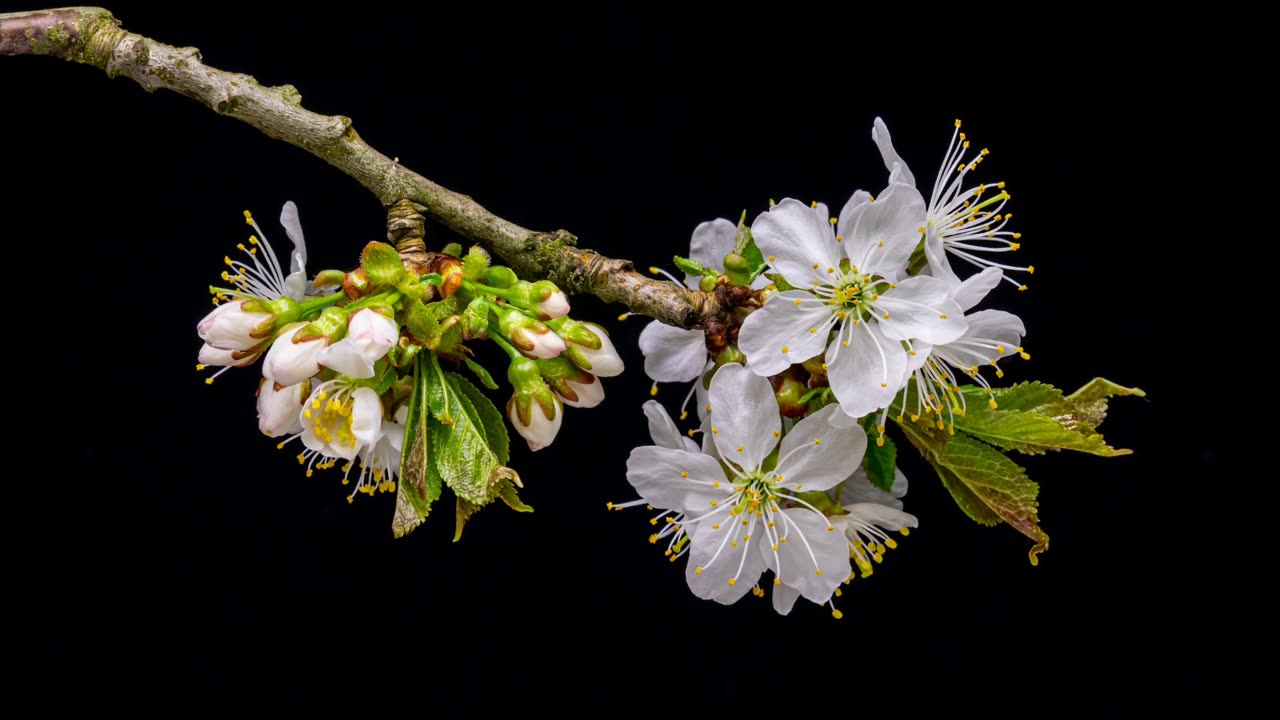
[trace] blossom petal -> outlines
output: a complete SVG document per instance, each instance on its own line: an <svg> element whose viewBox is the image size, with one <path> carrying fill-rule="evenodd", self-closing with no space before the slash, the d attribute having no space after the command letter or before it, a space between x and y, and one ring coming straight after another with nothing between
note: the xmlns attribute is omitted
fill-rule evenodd
<svg viewBox="0 0 1280 720"><path fill-rule="evenodd" d="M785 486L801 485L804 491L829 489L848 477L850 468L860 464L867 445L867 434L860 426L835 428L830 421L830 415L841 412L838 405L827 405L811 415L800 420L783 439L779 451L777 473L783 476Z"/></svg>
<svg viewBox="0 0 1280 720"><path fill-rule="evenodd" d="M839 216L837 228L841 243L844 243L844 233L848 231L852 226L852 222L856 214L863 211L858 209L871 201L871 194L863 190L859 190L854 192L842 209Z"/></svg>
<svg viewBox="0 0 1280 720"><path fill-rule="evenodd" d="M826 355L829 382L843 411L851 417L858 418L888 405L906 380L907 354L898 341L885 338L878 325L863 322L856 326L846 322L836 342L831 343Z"/></svg>
<svg viewBox="0 0 1280 720"><path fill-rule="evenodd" d="M724 471L715 459L703 454L655 446L644 446L632 450L627 463L627 480L641 497L656 507L684 512L703 514L712 508L711 502L726 499L729 489L714 489L712 484L726 480Z"/></svg>
<svg viewBox="0 0 1280 720"><path fill-rule="evenodd" d="M723 365L716 373L711 382L709 403L712 408L710 417L713 440L721 457L746 470L758 469L767 455L776 447L780 426L778 404L769 381L737 363Z"/></svg>
<svg viewBox="0 0 1280 720"><path fill-rule="evenodd" d="M375 443L382 426L382 407L376 391L367 387L362 387L355 390L352 394L351 432L358 442L357 447L369 446Z"/></svg>
<svg viewBox="0 0 1280 720"><path fill-rule="evenodd" d="M937 278L922 276L915 276L903 280L894 288L886 290L875 303L875 311L882 314L877 319L886 337L897 340L919 339L935 345L948 343L963 335L968 326L963 311L956 301L949 299L947 282Z"/></svg>
<svg viewBox="0 0 1280 720"><path fill-rule="evenodd" d="M840 253L829 222L819 216L810 206L793 199L785 199L757 217L751 227L755 241L771 268L780 273L795 287L808 286L814 281L828 283L827 267L839 268Z"/></svg>
<svg viewBox="0 0 1280 720"><path fill-rule="evenodd" d="M878 116L874 121L872 133L872 138L880 152L886 168L890 173L890 179L913 186L917 185L915 179L908 167L898 154L892 143L891 137L886 125Z"/></svg>
<svg viewBox="0 0 1280 720"><path fill-rule="evenodd" d="M782 584L775 584L772 589L771 598L773 607L777 613L784 616L789 614L800 595L797 590L788 585Z"/></svg>
<svg viewBox="0 0 1280 720"><path fill-rule="evenodd" d="M649 432L653 441L656 446L669 449L680 450L688 449L684 441L689 439L682 434L663 406L655 400L647 400L643 406L643 411L647 419Z"/></svg>
<svg viewBox="0 0 1280 720"><path fill-rule="evenodd" d="M780 372L793 363L800 363L821 353L827 346L829 329L834 317L830 306L812 294L800 289L780 293L770 297L763 307L747 316L740 329L738 347L748 358L748 367L757 374L766 377Z"/></svg>
<svg viewBox="0 0 1280 720"><path fill-rule="evenodd" d="M838 501L841 506L863 503L875 503L888 506L898 510L902 510L903 504L899 498L906 494L907 484L906 478L899 469L895 468L895 480L890 492L886 492L872 485L862 465L848 478L842 488Z"/></svg>
<svg viewBox="0 0 1280 720"><path fill-rule="evenodd" d="M844 508L854 520L865 525L875 525L885 530L894 531L907 527L912 528L918 527L918 519L913 515L883 504L873 502L852 504Z"/></svg>
<svg viewBox="0 0 1280 720"><path fill-rule="evenodd" d="M749 527L743 528L737 520L726 513L722 522L709 518L698 523L690 537L691 544L686 572L686 579L691 590L696 596L725 604L731 604L742 598L758 581L765 568L765 561L759 548L762 544L763 534L753 515ZM746 535L751 535L749 542L741 539Z"/></svg>
<svg viewBox="0 0 1280 720"><path fill-rule="evenodd" d="M707 353L703 332L699 330L687 330L667 325L655 320L647 325L641 333L637 342L645 358L645 374L657 382L687 382L700 376L707 362Z"/></svg>
<svg viewBox="0 0 1280 720"><path fill-rule="evenodd" d="M707 267L722 271L725 257L735 250L737 231L736 225L727 219L719 218L714 220L700 223L693 232L691 240L689 257ZM685 274L685 285L696 290L701 277Z"/></svg>
<svg viewBox="0 0 1280 720"><path fill-rule="evenodd" d="M962 309L966 312L978 304L999 284L1003 277L1003 273L1000 268L988 267L957 284L949 287L949 296L959 304Z"/></svg>
<svg viewBox="0 0 1280 720"><path fill-rule="evenodd" d="M862 272L881 275L894 281L904 273L910 256L920 241L926 221L926 206L923 198L913 186L893 182L875 201L854 207L839 227L843 247L852 265Z"/></svg>
<svg viewBox="0 0 1280 720"><path fill-rule="evenodd" d="M969 328L961 338L946 345L935 349L935 353L954 366L962 368L985 365L1008 355L1020 344L1026 329L1019 317L1007 312L998 310L983 310L967 316Z"/></svg>
<svg viewBox="0 0 1280 720"><path fill-rule="evenodd" d="M850 575L848 539L821 514L804 508L788 508L774 515L776 524L774 531L778 539L776 553L769 547L762 546L762 554L769 569L773 570L782 583L795 589L807 599L818 604L827 603L837 587Z"/></svg>
<svg viewBox="0 0 1280 720"><path fill-rule="evenodd" d="M300 223L299 216L296 204L290 200L283 205L279 221L293 245L293 250L291 254L290 273L303 272L305 277L305 264L307 257L304 235Z"/></svg>
<svg viewBox="0 0 1280 720"><path fill-rule="evenodd" d="M930 275L942 279L951 284L955 284L960 282L959 278L952 269L945 250L945 245L942 239L940 231L931 221L928 225L925 239L924 250Z"/></svg>
<svg viewBox="0 0 1280 720"><path fill-rule="evenodd" d="M374 363L360 346L349 338L344 339L320 351L316 358L318 363L339 373L357 379L368 379L374 376Z"/></svg>

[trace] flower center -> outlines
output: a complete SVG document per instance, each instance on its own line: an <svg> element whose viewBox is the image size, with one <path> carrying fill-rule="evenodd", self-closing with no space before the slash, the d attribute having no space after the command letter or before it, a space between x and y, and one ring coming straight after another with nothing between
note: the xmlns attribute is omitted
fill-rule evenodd
<svg viewBox="0 0 1280 720"><path fill-rule="evenodd" d="M304 410L304 415L313 422L314 432L317 438L329 445L355 447L358 441L352 430L353 396L351 388L339 388L331 397L326 390L321 390L315 394L309 407Z"/></svg>

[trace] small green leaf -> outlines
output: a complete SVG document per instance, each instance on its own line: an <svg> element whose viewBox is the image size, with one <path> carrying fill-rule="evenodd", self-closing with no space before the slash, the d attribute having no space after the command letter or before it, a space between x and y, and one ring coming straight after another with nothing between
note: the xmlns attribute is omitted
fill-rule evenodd
<svg viewBox="0 0 1280 720"><path fill-rule="evenodd" d="M464 377L456 373L450 372L445 375L452 390L466 398L475 412L476 418L483 429L490 448L500 463L506 464L509 460L509 438L505 418L489 398Z"/></svg>
<svg viewBox="0 0 1280 720"><path fill-rule="evenodd" d="M435 420L447 426L454 425L455 419L449 400L450 390L437 356L432 352L424 363L423 370L426 377L426 406Z"/></svg>
<svg viewBox="0 0 1280 720"><path fill-rule="evenodd" d="M506 504L517 512L533 512L534 509L520 500L516 488L512 482L508 480L503 480L500 485L499 495Z"/></svg>
<svg viewBox="0 0 1280 720"><path fill-rule="evenodd" d="M754 241L750 228L740 221L739 225L735 251L746 260L750 275L748 284L767 268L767 264L763 255Z"/></svg>
<svg viewBox="0 0 1280 720"><path fill-rule="evenodd" d="M1140 389L1119 386L1099 377L1067 398L1053 386L1036 382L995 390L993 394L997 407L991 409L985 390L971 386L964 387L968 409L965 414L955 418L956 429L1003 449L1030 454L1042 454L1048 450L1066 449L1102 456L1130 455L1131 450L1111 448L1097 432L1097 426L1106 418L1107 398L1117 395L1146 395Z"/></svg>
<svg viewBox="0 0 1280 720"><path fill-rule="evenodd" d="M361 254L361 265L372 282L378 285L387 286L395 285L405 273L400 255L391 245L375 241L367 244Z"/></svg>
<svg viewBox="0 0 1280 720"><path fill-rule="evenodd" d="M463 359L466 365L477 377L485 388L492 390L497 390L498 386L488 371L481 365L464 354Z"/></svg>
<svg viewBox="0 0 1280 720"><path fill-rule="evenodd" d="M881 436L876 427L877 419L875 415L870 415L864 421L864 427L869 440L864 458L864 467L872 485L886 492L890 491L896 476L896 447L891 438L885 434L883 447L877 441Z"/></svg>
<svg viewBox="0 0 1280 720"><path fill-rule="evenodd" d="M474 282L484 277L490 265L490 256L484 249L476 245L470 247L466 256L462 258L463 273L464 279Z"/></svg>
<svg viewBox="0 0 1280 720"><path fill-rule="evenodd" d="M423 303L416 298L405 299L405 325L411 336L421 344L433 350L442 347L442 338L451 326L457 324L458 320L449 320L455 315L457 308L457 300L452 297L435 302Z"/></svg>
<svg viewBox="0 0 1280 720"><path fill-rule="evenodd" d="M443 281L443 277L438 273L433 272L424 274L419 277L419 282L426 285L439 286Z"/></svg>
<svg viewBox="0 0 1280 720"><path fill-rule="evenodd" d="M1038 525L1037 503L1038 485L1029 479L1023 469L998 450L961 434L952 436L929 425L906 422L899 422L908 438L937 470L941 479L963 511L980 524L994 524L999 521L1007 523L1036 542L1029 552L1030 563L1038 565L1038 554L1048 549L1049 538Z"/></svg>
<svg viewBox="0 0 1280 720"><path fill-rule="evenodd" d="M468 340L487 337L489 320L489 313L490 303L482 298L475 298L467 305L462 314L462 331L464 339Z"/></svg>
<svg viewBox="0 0 1280 720"><path fill-rule="evenodd" d="M467 397L457 390L458 384L450 383L444 397L453 420L452 426L434 423L430 429L434 464L443 480L459 497L477 505L482 506L493 500L497 490L496 484L501 464L489 444L479 412Z"/></svg>
<svg viewBox="0 0 1280 720"><path fill-rule="evenodd" d="M696 276L714 276L718 273L714 269L709 269L697 261L679 256L674 256L673 260L675 264L680 270L689 275Z"/></svg>
<svg viewBox="0 0 1280 720"><path fill-rule="evenodd" d="M396 370L389 361L381 360L375 367L382 366L381 375L378 376L378 380L374 391L380 396L389 391L396 381L398 377Z"/></svg>
<svg viewBox="0 0 1280 720"><path fill-rule="evenodd" d="M782 275L777 273L765 273L765 275L775 287L779 291L797 290L797 288L786 281Z"/></svg>
<svg viewBox="0 0 1280 720"><path fill-rule="evenodd" d="M458 542L461 538L464 527L470 517L480 510L481 506L470 502L459 496L456 501L455 518L455 534L453 538L453 542Z"/></svg>
<svg viewBox="0 0 1280 720"><path fill-rule="evenodd" d="M441 251L444 254L459 257L462 255L462 247L460 243L452 242L444 246Z"/></svg>

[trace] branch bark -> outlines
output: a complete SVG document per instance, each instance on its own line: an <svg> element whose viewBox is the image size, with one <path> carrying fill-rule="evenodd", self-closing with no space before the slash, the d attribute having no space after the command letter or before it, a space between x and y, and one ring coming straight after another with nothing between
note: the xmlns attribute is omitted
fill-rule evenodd
<svg viewBox="0 0 1280 720"><path fill-rule="evenodd" d="M618 302L637 312L681 328L699 327L727 310L714 294L691 291L670 282L657 281L635 271L630 261L610 258L576 246L577 238L565 230L546 232L530 230L495 215L469 197L443 187L393 161L364 142L345 116L324 116L302 108L300 93L291 85L267 88L248 75L223 71L204 64L197 48L177 48L124 30L108 10L94 7L76 7L0 14L0 55L42 55L98 67L109 75L131 78L149 92L162 88L183 94L216 112L243 121L272 138L288 142L320 158L361 183L388 209L406 200L421 206L423 213L470 240L486 246L525 279L549 278L569 293L594 295L607 302Z"/></svg>

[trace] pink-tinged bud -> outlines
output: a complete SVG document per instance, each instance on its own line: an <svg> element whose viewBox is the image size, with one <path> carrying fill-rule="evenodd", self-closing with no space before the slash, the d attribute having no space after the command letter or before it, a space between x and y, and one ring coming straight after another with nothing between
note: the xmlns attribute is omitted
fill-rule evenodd
<svg viewBox="0 0 1280 720"><path fill-rule="evenodd" d="M356 311L350 316L346 337L321 351L317 357L319 363L341 374L358 379L372 378L375 373L374 364L383 357L399 339L399 330L394 321L371 307Z"/></svg>
<svg viewBox="0 0 1280 720"><path fill-rule="evenodd" d="M258 391L257 408L260 431L268 437L276 437L301 432L302 426L300 415L304 401L310 393L309 383L305 382L287 387L279 386L273 381L263 378Z"/></svg>
<svg viewBox="0 0 1280 720"><path fill-rule="evenodd" d="M252 364L261 354L256 352L225 350L204 343L198 354L198 361L201 365L210 366L230 366L243 367Z"/></svg>
<svg viewBox="0 0 1280 720"><path fill-rule="evenodd" d="M260 343L262 338L253 336L254 331L272 319L272 314L268 313L247 311L244 306L248 301L234 301L220 305L203 318L197 325L197 332L200 338L213 347L226 350L246 350Z"/></svg>
<svg viewBox="0 0 1280 720"><path fill-rule="evenodd" d="M534 307L535 311L544 319L551 319L566 316L570 311L570 305L565 294L559 290L555 290L549 294L547 298L537 303Z"/></svg>
<svg viewBox="0 0 1280 720"><path fill-rule="evenodd" d="M265 357L263 371L265 377L281 385L287 386L295 385L316 375L319 371L318 355L328 345L327 338L321 337L297 343L293 342L294 337L305 325L299 325L283 333L273 342Z"/></svg>
<svg viewBox="0 0 1280 720"><path fill-rule="evenodd" d="M603 328L593 323L580 323L600 340L600 348L594 350L586 346L575 344L568 354L574 363L598 377L613 377L622 373L624 369L623 362Z"/></svg>
<svg viewBox="0 0 1280 720"><path fill-rule="evenodd" d="M525 315L515 308L510 308L499 317L499 330L520 352L529 357L541 359L558 357L565 349L565 342L546 325Z"/></svg>
<svg viewBox="0 0 1280 720"><path fill-rule="evenodd" d="M578 382L573 379L567 379L563 382L571 389L576 396L576 400L571 400L568 396L561 395L563 403L572 407L581 408L590 408L600 404L604 399L605 395L602 383L594 376L588 374L590 381L586 383Z"/></svg>
<svg viewBox="0 0 1280 720"><path fill-rule="evenodd" d="M559 397L549 391L543 393L533 394L517 392L507 404L507 414L512 425L521 436L526 440L531 451L536 451L548 446L553 442L560 428L563 417L563 406Z"/></svg>

